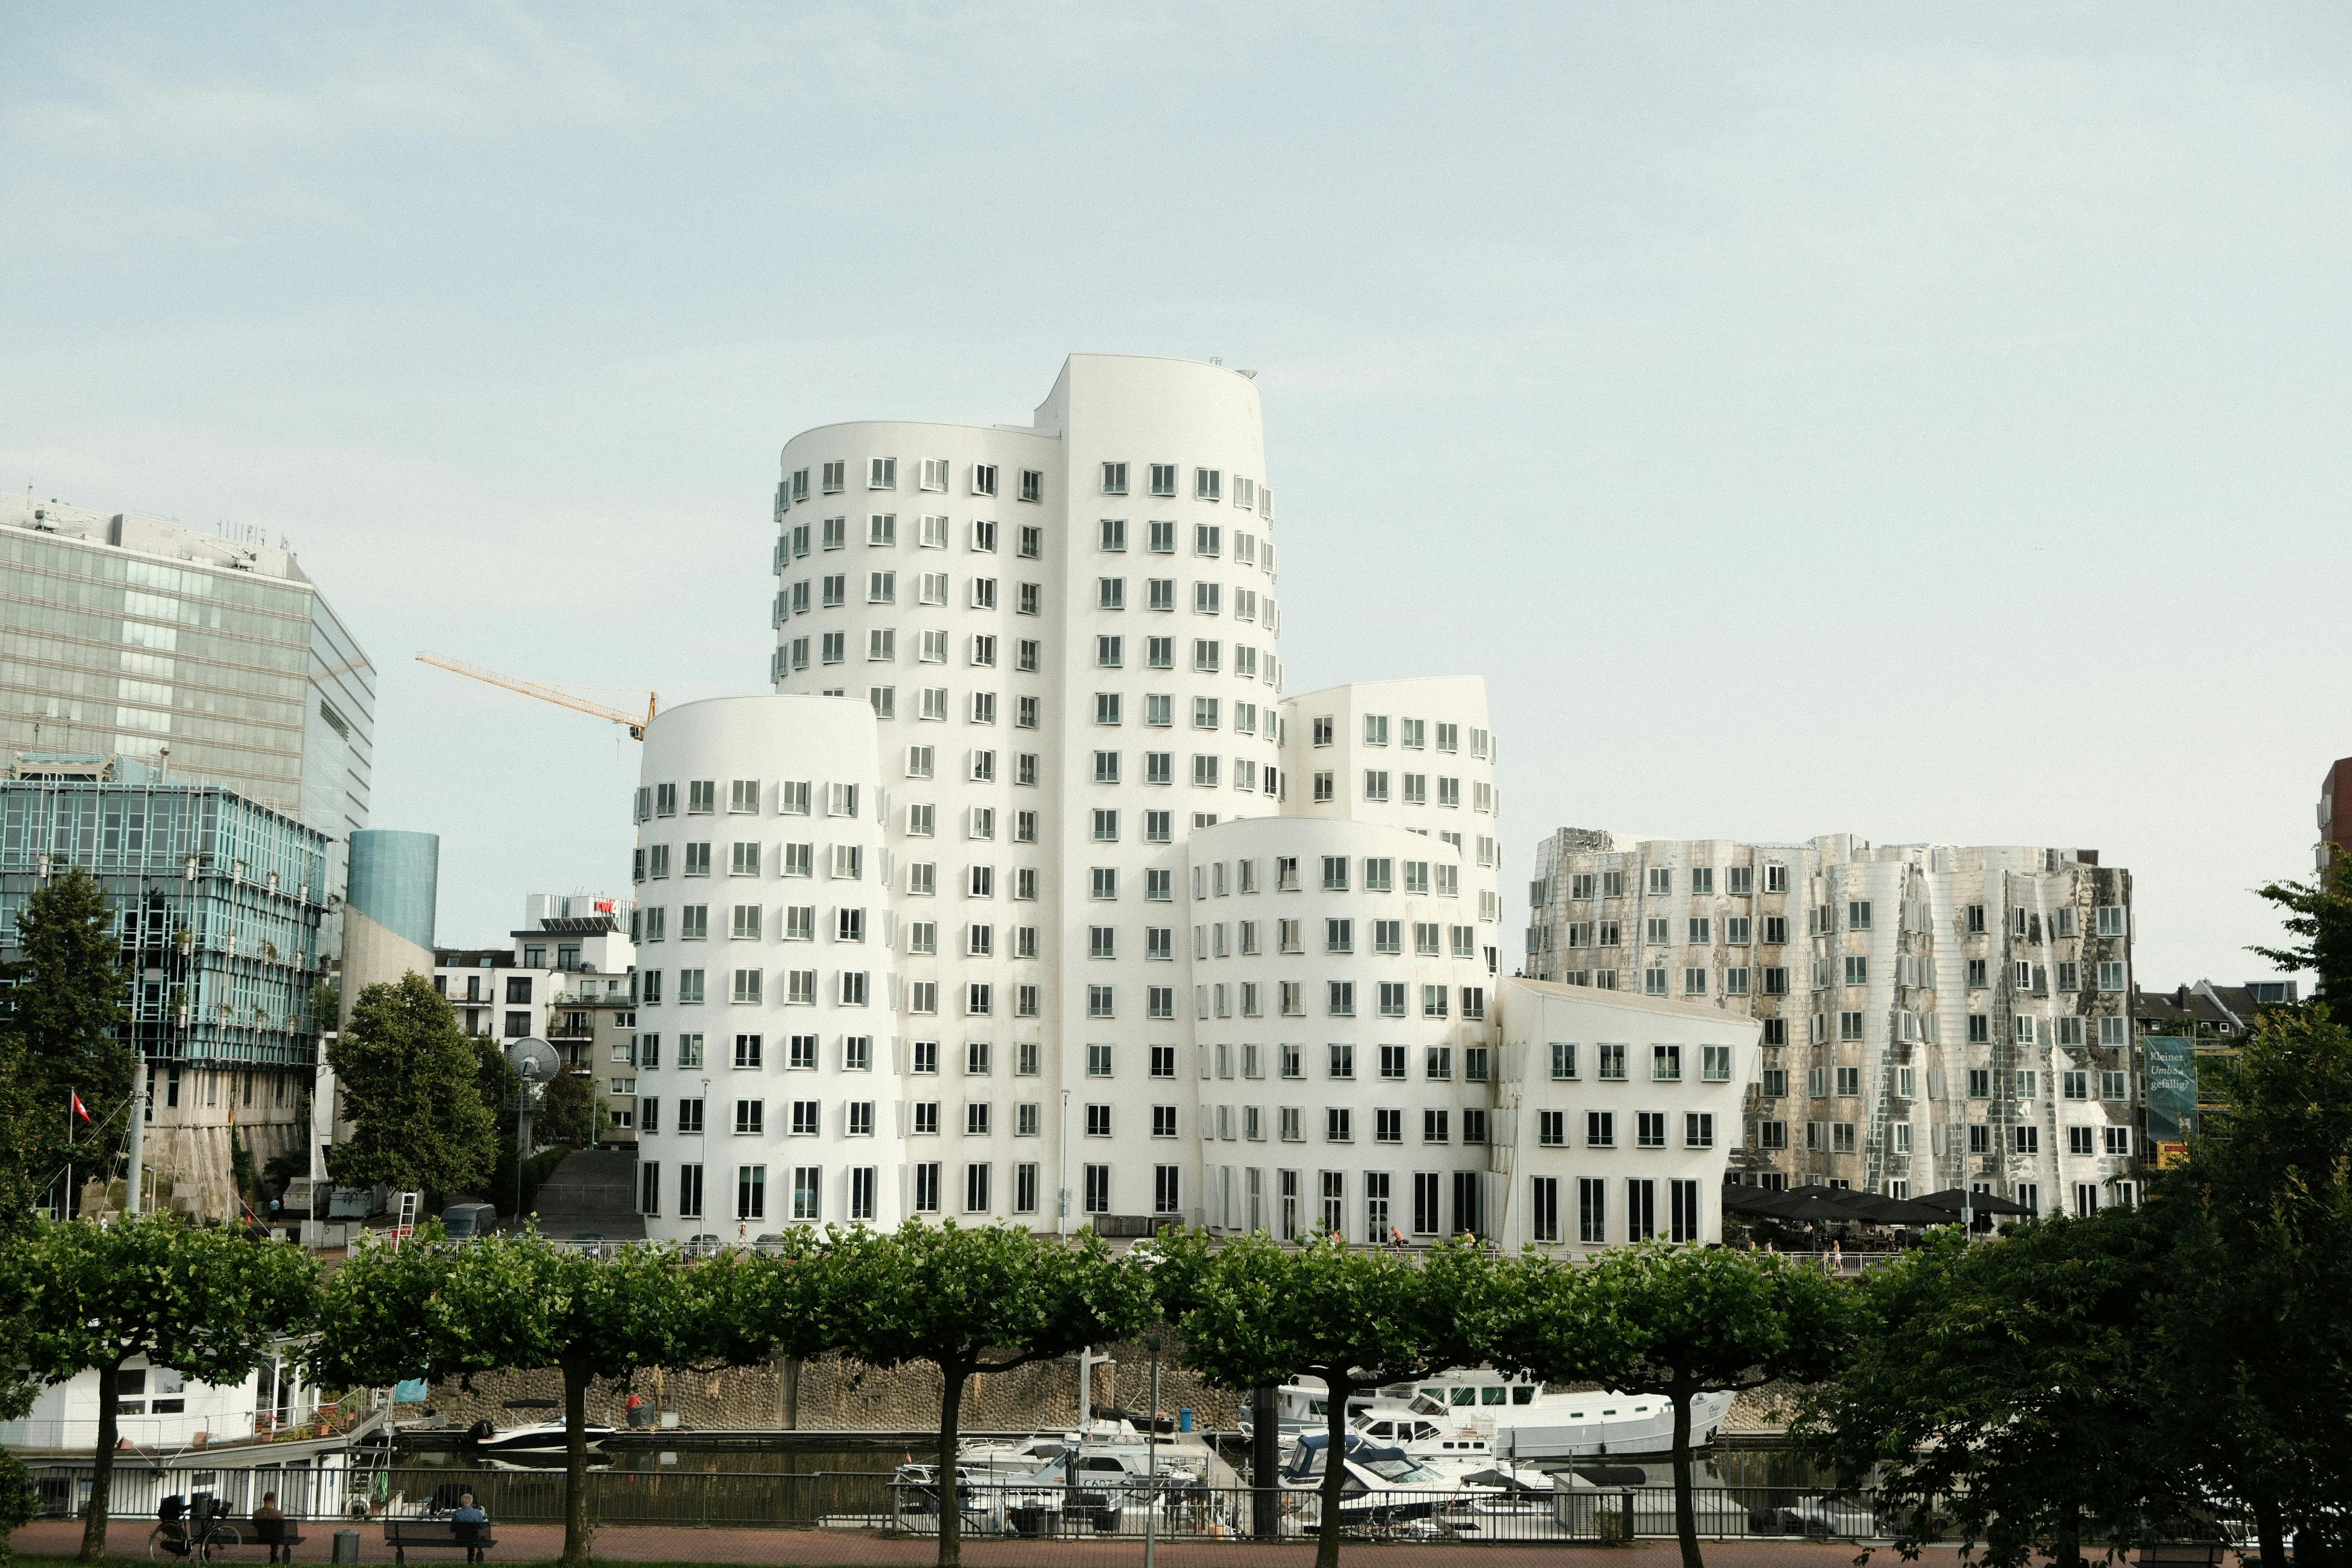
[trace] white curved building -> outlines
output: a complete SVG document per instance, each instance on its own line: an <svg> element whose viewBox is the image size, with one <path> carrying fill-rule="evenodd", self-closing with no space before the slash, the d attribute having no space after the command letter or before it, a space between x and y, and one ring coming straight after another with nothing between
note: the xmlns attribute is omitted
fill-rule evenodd
<svg viewBox="0 0 2352 1568"><path fill-rule="evenodd" d="M1500 900L1493 737L1477 679L1369 682L1283 699L1274 514L1255 383L1222 366L1161 359L1075 355L1027 427L870 422L822 426L786 443L776 500L773 695L684 706L649 726L639 798L640 1094L657 1126L640 1139L650 1235L751 1235L808 1220L893 1222L908 1213L1143 1231L1157 1216L1294 1235L1325 1224L1360 1240L1491 1229L1501 1208L1493 1146ZM729 889L702 889L684 868L700 843Z"/></svg>
<svg viewBox="0 0 2352 1568"><path fill-rule="evenodd" d="M793 1223L861 1220L889 1225L908 1209L908 1087L919 1070L895 1025L904 994L893 955L899 935L888 899L875 720L862 701L754 695L689 703L664 712L646 729L633 865L638 939L636 1064L640 1205L673 1235L752 1236Z"/></svg>

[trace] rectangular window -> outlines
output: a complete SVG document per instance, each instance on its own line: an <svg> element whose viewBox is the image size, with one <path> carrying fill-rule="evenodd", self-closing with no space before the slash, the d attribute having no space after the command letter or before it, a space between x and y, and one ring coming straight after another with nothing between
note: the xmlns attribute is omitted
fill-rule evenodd
<svg viewBox="0 0 2352 1568"><path fill-rule="evenodd" d="M1579 1205L1579 1224L1578 1241L1587 1245L1601 1245L1607 1242L1607 1208L1604 1180L1587 1177L1578 1179Z"/></svg>

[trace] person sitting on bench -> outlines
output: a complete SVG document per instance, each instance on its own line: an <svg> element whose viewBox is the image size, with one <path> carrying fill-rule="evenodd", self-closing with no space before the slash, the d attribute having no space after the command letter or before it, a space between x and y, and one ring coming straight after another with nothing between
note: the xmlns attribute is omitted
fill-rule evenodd
<svg viewBox="0 0 2352 1568"><path fill-rule="evenodd" d="M483 1562L482 1549L479 1543L487 1531L487 1514L470 1492L461 1494L458 1506L451 1517L453 1535L466 1546L467 1563Z"/></svg>
<svg viewBox="0 0 2352 1568"><path fill-rule="evenodd" d="M275 1491L265 1493L259 1505L253 1511L252 1520L257 1539L268 1549L268 1563L291 1562L291 1548L285 1541L286 1521L282 1510L278 1506Z"/></svg>

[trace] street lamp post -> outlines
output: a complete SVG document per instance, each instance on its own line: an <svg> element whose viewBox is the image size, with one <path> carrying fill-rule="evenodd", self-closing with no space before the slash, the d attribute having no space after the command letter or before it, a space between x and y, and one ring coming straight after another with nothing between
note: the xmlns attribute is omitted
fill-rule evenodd
<svg viewBox="0 0 2352 1568"><path fill-rule="evenodd" d="M1145 1334L1144 1343L1150 1356L1150 1406L1147 1412L1147 1495L1143 1557L1144 1568L1155 1568L1156 1519L1159 1504L1156 1484L1157 1433L1160 1401L1160 1337L1154 1332Z"/></svg>

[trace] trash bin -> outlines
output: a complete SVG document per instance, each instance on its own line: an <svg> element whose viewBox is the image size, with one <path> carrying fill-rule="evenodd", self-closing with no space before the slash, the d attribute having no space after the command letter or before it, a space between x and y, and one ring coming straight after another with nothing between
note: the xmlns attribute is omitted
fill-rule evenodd
<svg viewBox="0 0 2352 1568"><path fill-rule="evenodd" d="M1178 1415L1178 1430L1181 1433L1192 1433L1194 1428L1194 1411L1189 1407L1180 1407Z"/></svg>
<svg viewBox="0 0 2352 1568"><path fill-rule="evenodd" d="M357 1564L360 1560L360 1532L355 1530L345 1529L334 1531L332 1542L332 1562L336 1564Z"/></svg>

